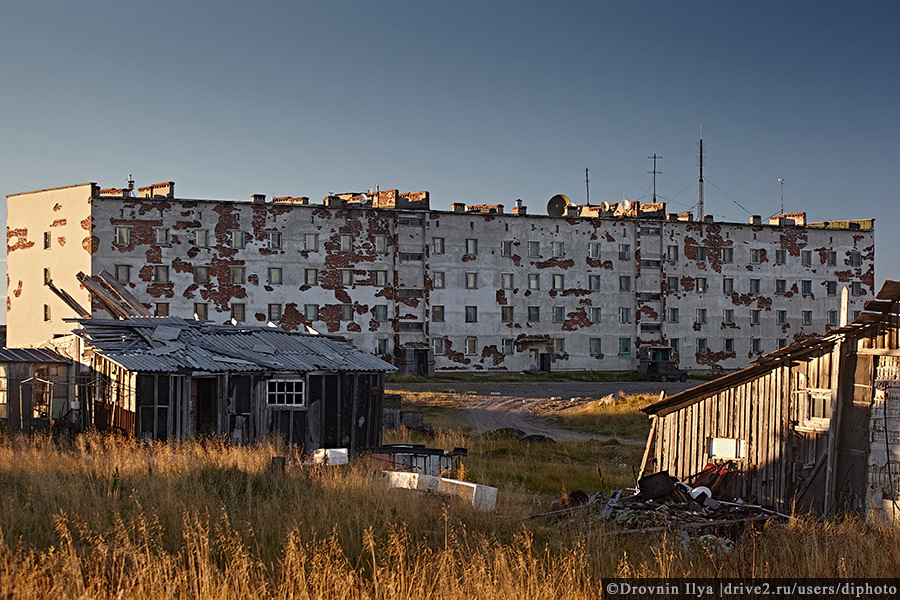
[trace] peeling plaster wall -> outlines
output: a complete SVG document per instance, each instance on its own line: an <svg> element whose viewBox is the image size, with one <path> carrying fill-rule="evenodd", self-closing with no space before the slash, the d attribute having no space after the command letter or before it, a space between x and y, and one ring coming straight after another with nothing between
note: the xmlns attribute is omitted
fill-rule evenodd
<svg viewBox="0 0 900 600"><path fill-rule="evenodd" d="M50 277L56 286L63 289L86 309L90 304L89 295L74 276L80 271L90 272L92 259L91 228L91 198L96 189L96 184L86 184L7 196L7 238L7 346L12 347L26 347L39 345L55 336L71 332L71 325L61 320L78 316L44 284L44 270L48 268ZM45 320L45 305L49 311L49 320ZM49 243L49 248L45 248L45 238Z"/></svg>
<svg viewBox="0 0 900 600"><path fill-rule="evenodd" d="M74 281L76 271L115 273L117 264L130 267L129 289L151 308L164 302L172 316L192 317L195 303L206 303L211 321L229 322L233 303L245 304L245 322L264 325L270 304L281 304L283 316L276 324L288 330L314 329L344 336L366 351L386 350L384 358L407 363L412 359L396 349L427 353L436 370L526 370L533 367L532 352L552 355L552 370L631 370L648 348L676 347L681 367L703 371L741 368L753 358L753 338L764 353L803 337L825 332L828 312L840 310L840 286L858 280L861 296L851 297L851 311L874 297L874 230L673 221L657 219L565 217L399 210L336 206L121 197L84 198L91 188L29 194L29 210L16 210L17 197L10 202L10 331L14 334L19 324L35 321L42 302L29 301L14 315L17 299L43 274L16 257L41 256L30 244L43 242L35 226L69 228L81 232L65 276L54 274L54 281L87 305L87 296ZM116 244L116 226L130 228L129 244ZM39 343L47 338L41 329L15 339ZM209 283L194 282L195 267L207 267ZM268 268L282 269L282 284L268 282ZM54 318L75 316L56 299ZM169 266L167 282L154 281L157 266ZM197 246L197 230L208 230L208 246ZM318 306L318 319L307 320L304 305ZM281 247L270 247L269 232L281 232ZM65 194L65 208L54 211L54 194ZM243 248L233 247L234 231L245 232ZM230 282L235 268L244 270L244 283ZM306 248L308 233L319 236L316 249ZM502 321L503 306L512 307L513 321ZM601 353L591 355L591 339L600 339ZM786 294L775 294L777 279L786 281ZM308 285L305 270L316 269L317 281ZM837 282L836 295L826 295L827 281ZM157 243L157 229L167 230L167 243ZM478 313L475 321L466 322L466 306ZM723 293L725 278L733 280L734 292ZM812 294L801 294L802 280L809 280ZM778 310L786 311L786 324L775 323ZM477 251L467 253L467 240L477 240ZM345 305L351 305L351 320L341 320ZM777 250L784 250L785 264L775 264ZM851 252L859 252L861 266L852 266ZM696 322L698 308L706 311L706 323ZM759 293L750 291L750 279L759 279ZM538 277L538 289L529 288L529 275ZM760 324L751 324L752 310L759 310ZM835 251L836 265L828 265L828 251ZM733 323L725 323L725 310L733 310ZM529 320L529 307L536 307L539 318ZM699 278L706 278L706 292L698 291ZM697 352L699 339L706 340L706 352ZM512 277L512 287L504 288L504 273ZM342 283L345 272L352 272L352 284ZM350 236L351 249L344 249L342 236ZM29 272L19 291L19 273ZM804 310L811 315L810 324L802 324ZM678 321L669 319L671 309L678 309ZM734 254L730 263L722 253L727 248ZM810 265L803 265L803 252L809 252ZM733 351L725 351L726 339L732 340ZM89 238L82 226L86 222L92 230ZM385 285L375 285L383 271Z"/></svg>
<svg viewBox="0 0 900 600"><path fill-rule="evenodd" d="M900 498L897 493L900 488L900 360L896 357L881 357L876 376L876 385L869 423L869 445L866 494L865 501L868 520L880 525L892 525L900 521Z"/></svg>

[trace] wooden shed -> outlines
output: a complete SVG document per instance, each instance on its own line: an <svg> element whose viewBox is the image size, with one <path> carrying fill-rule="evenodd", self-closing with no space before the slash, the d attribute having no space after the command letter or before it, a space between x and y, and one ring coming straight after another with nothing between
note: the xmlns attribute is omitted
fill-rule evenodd
<svg viewBox="0 0 900 600"><path fill-rule="evenodd" d="M81 327L73 333L83 340L82 362L90 366L91 382L79 386L80 395L91 400L92 425L100 429L115 429L146 440L186 439L201 436L225 436L238 443L252 443L269 434L279 433L287 442L308 449L346 447L352 452L381 446L384 375L395 367L337 337L287 332L277 328L215 324L170 317L131 317L120 320L78 319Z"/></svg>
<svg viewBox="0 0 900 600"><path fill-rule="evenodd" d="M34 433L49 430L52 420L65 418L72 405L72 361L50 350L35 348L0 348L0 422L11 432Z"/></svg>
<svg viewBox="0 0 900 600"><path fill-rule="evenodd" d="M710 463L733 462L742 473L733 491L734 495L788 512L794 508L830 515L845 511L865 513L871 521L891 522L900 516L900 350L898 346L900 283L888 281L855 321L834 330L824 337L804 340L764 356L749 367L649 405L643 409L652 419L648 448L650 472L666 470L678 479L689 479Z"/></svg>

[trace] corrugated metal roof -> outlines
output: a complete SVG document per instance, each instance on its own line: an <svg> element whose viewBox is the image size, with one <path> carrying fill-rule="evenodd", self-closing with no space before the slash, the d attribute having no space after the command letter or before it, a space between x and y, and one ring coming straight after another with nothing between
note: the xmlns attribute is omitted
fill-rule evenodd
<svg viewBox="0 0 900 600"><path fill-rule="evenodd" d="M25 362L58 363L71 363L69 359L49 350L38 348L0 348L0 363Z"/></svg>
<svg viewBox="0 0 900 600"><path fill-rule="evenodd" d="M190 321L178 318L135 317L121 320L79 319L82 328L73 332L88 342L97 353L131 371L140 372L173 372L196 371L218 372L253 371L392 371L396 368L377 357L357 348L342 338L289 332L270 327L218 325L203 321Z"/></svg>

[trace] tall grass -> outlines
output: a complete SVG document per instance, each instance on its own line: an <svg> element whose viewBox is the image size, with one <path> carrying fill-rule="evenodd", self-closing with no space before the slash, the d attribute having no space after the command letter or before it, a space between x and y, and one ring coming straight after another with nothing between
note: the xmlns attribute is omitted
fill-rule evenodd
<svg viewBox="0 0 900 600"><path fill-rule="evenodd" d="M891 576L900 569L900 536L896 530L870 528L853 519L829 522L800 521L788 527L719 531L735 541L734 550L726 556L694 540L684 544L678 535L606 536L615 526L583 515L558 520L522 518L546 508L545 497L535 494L527 484L501 486L497 511L483 514L462 503L387 488L379 474L363 462L346 468L304 468L292 455L285 473L270 470L271 458L288 452L276 443L247 448L219 442L145 445L121 438L85 435L69 448L58 448L47 438L0 440L0 587L5 597L140 598L495 598L598 597L602 578L617 575L650 576ZM472 478L489 475L503 461L483 448L465 464ZM531 471L555 471L558 459L544 449L532 450ZM555 450L578 462L577 448L559 444ZM450 436L434 440L453 443L466 440Z"/></svg>

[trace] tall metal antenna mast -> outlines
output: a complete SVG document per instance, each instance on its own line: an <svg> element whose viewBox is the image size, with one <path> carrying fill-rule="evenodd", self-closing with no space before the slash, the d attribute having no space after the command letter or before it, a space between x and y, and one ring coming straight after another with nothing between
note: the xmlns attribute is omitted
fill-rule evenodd
<svg viewBox="0 0 900 600"><path fill-rule="evenodd" d="M656 175L662 173L656 170L656 164L657 158L664 158L655 154L646 158L653 160L653 170L647 173L652 173L653 177L652 179L653 185L653 191L652 202L656 204Z"/></svg>
<svg viewBox="0 0 900 600"><path fill-rule="evenodd" d="M783 190L784 178L779 178L778 180L781 186L781 209L780 216L784 216L783 192Z"/></svg>
<svg viewBox="0 0 900 600"><path fill-rule="evenodd" d="M586 195L587 206L590 206L589 183L589 179L588 177L589 171L589 170L586 166L585 171Z"/></svg>
<svg viewBox="0 0 900 600"><path fill-rule="evenodd" d="M700 127L699 163L700 174L699 175L699 199L698 204L699 220L703 222L704 216L704 207L703 203L704 199L703 180L703 151L702 128L702 123Z"/></svg>

